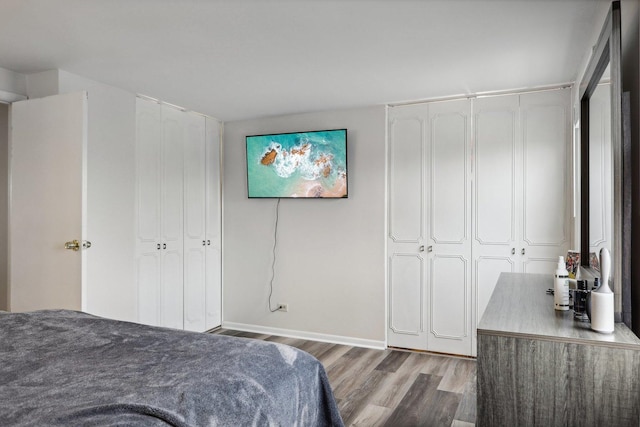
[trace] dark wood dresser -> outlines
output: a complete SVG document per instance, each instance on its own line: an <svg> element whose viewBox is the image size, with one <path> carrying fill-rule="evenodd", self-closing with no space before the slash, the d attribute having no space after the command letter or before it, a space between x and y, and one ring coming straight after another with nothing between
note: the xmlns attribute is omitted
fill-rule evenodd
<svg viewBox="0 0 640 427"><path fill-rule="evenodd" d="M616 324L614 334L601 334L590 330L589 323L573 321L573 311L560 312L553 309L553 295L546 295L546 290L553 287L553 277L549 275L514 273L502 273L477 329L477 426L640 426L640 340L623 324Z"/></svg>

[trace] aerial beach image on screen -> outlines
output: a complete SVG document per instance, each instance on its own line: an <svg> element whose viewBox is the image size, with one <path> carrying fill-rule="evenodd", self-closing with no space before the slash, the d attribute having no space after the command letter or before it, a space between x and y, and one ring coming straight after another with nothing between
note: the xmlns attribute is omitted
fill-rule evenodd
<svg viewBox="0 0 640 427"><path fill-rule="evenodd" d="M347 198L347 175L346 130L336 130L251 136L247 136L247 164L249 197L254 198Z"/></svg>

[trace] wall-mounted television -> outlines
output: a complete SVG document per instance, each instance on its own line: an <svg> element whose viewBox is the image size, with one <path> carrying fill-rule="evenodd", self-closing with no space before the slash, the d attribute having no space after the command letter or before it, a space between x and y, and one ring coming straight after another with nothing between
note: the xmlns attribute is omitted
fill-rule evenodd
<svg viewBox="0 0 640 427"><path fill-rule="evenodd" d="M347 129L341 129L246 136L248 198L346 198L348 194L347 189Z"/></svg>

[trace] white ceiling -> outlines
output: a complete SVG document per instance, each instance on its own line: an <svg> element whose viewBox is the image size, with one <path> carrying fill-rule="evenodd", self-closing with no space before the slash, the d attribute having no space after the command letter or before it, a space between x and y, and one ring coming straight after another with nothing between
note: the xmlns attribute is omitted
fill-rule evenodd
<svg viewBox="0 0 640 427"><path fill-rule="evenodd" d="M226 121L292 113L337 109L510 89L530 88L574 81L600 28L608 0L0 0L0 67L25 74L57 68L198 111Z"/></svg>

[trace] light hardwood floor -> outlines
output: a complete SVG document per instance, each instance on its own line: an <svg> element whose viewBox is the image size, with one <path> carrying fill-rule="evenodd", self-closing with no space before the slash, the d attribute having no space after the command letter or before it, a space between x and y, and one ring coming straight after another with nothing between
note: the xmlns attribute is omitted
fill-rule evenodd
<svg viewBox="0 0 640 427"><path fill-rule="evenodd" d="M273 341L296 347L313 355L322 362L328 375L341 415L346 426L391 426L395 427L414 426L440 426L467 427L475 425L476 413L476 361L471 359L397 350L376 350L267 335L220 329L214 333Z"/></svg>

